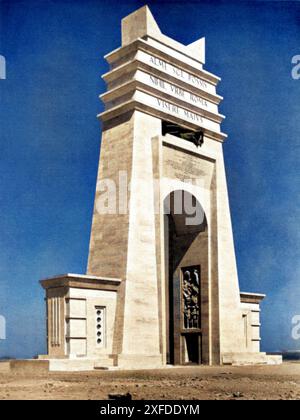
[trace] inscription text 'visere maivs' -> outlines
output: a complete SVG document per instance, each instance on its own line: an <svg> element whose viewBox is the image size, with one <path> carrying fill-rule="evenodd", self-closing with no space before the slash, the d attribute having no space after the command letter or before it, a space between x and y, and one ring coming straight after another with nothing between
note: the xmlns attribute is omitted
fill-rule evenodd
<svg viewBox="0 0 300 420"><path fill-rule="evenodd" d="M157 102L159 107L162 109L178 115L181 116L181 114L186 118L195 122L202 123L203 123L203 120L201 116L185 109L179 107L164 100L157 98Z"/></svg>

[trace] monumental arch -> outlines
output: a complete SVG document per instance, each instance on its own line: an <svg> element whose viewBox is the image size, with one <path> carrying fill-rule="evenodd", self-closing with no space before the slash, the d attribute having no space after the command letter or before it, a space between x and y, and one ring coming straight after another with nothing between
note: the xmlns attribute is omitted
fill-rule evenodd
<svg viewBox="0 0 300 420"><path fill-rule="evenodd" d="M264 295L240 292L238 278L223 156L223 145L227 137L220 128L224 117L218 110L222 97L216 93L220 78L205 69L205 38L186 46L162 34L149 9L146 5L122 20L122 46L105 56L110 68L103 76L108 90L100 96L106 108L98 117L102 122L102 141L87 271L85 275L69 274L40 281L46 292L48 344L48 355L39 357L49 359L51 369L138 368L191 364L265 363L276 360L260 352L260 303ZM117 211L99 211L99 201L104 194L102 180L113 181L118 202ZM130 186L124 189L124 173Z"/></svg>

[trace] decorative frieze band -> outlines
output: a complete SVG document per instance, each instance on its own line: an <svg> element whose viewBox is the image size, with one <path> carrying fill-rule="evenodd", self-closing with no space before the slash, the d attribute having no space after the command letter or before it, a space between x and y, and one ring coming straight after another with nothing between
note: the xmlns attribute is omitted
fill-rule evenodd
<svg viewBox="0 0 300 420"><path fill-rule="evenodd" d="M137 101L145 104L149 106L173 115L185 120L189 121L202 127L216 132L220 132L220 124L208 119L204 117L198 113L191 111L187 108L182 107L177 105L172 102L159 98L137 90L135 93L134 98Z"/></svg>
<svg viewBox="0 0 300 420"><path fill-rule="evenodd" d="M166 52L162 47L160 41L156 46L149 44L146 40L140 39L127 46L119 48L109 54L105 55L105 58L111 66L115 67L115 63L127 57L133 57L137 50L143 51L149 54L174 64L174 65L184 69L188 72L194 73L196 75L202 78L208 82L216 85L220 82L221 78L207 71L202 68L202 63L200 66L193 58L191 62L187 56L181 53L181 57L173 54L172 51Z"/></svg>
<svg viewBox="0 0 300 420"><path fill-rule="evenodd" d="M142 74L138 71L132 79L122 85L115 88L99 96L105 104L105 110L108 110L116 106L129 99L134 97L135 91L141 91L147 93L151 96L171 103L187 109L192 113L199 114L208 119L220 124L225 117L218 113L218 108L202 98L167 82L162 82L162 80L149 75ZM147 80L148 78L151 79L151 83Z"/></svg>
<svg viewBox="0 0 300 420"><path fill-rule="evenodd" d="M111 66L111 70L103 76L108 86L108 91L99 97L105 102L105 111L98 116L104 121L114 118L119 113L138 108L144 110L148 113L163 119L171 120L177 124L193 125L197 130L202 129L207 136L222 142L227 136L221 132L220 125L225 117L218 112L218 105L222 99L216 92L216 85L220 79L213 75L203 70L202 66L196 68L176 58L140 39L129 46L120 48L106 57Z"/></svg>

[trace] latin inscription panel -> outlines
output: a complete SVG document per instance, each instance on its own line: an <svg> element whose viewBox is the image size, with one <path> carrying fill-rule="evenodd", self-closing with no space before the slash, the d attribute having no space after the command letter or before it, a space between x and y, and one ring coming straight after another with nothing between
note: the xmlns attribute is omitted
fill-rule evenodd
<svg viewBox="0 0 300 420"><path fill-rule="evenodd" d="M186 102L196 107L209 111L213 113L218 114L218 106L201 97L198 95L181 88L167 81L161 79L153 75L144 72L140 70L138 70L135 76L137 80L142 82L159 90L173 96Z"/></svg>
<svg viewBox="0 0 300 420"><path fill-rule="evenodd" d="M159 70L168 75L172 76L189 84L194 87L201 89L207 92L212 94L216 94L216 89L214 85L204 80L199 77L180 68L161 59L144 52L145 51L137 51L137 58L141 61Z"/></svg>

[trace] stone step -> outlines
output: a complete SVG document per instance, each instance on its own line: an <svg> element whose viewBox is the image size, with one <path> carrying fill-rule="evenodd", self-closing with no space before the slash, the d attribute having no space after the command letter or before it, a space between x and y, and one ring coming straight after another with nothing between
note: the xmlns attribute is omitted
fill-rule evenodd
<svg viewBox="0 0 300 420"><path fill-rule="evenodd" d="M114 367L114 360L107 356L108 357L94 358L90 358L92 359L87 358L65 359L49 359L50 371L83 371L102 370L106 370Z"/></svg>
<svg viewBox="0 0 300 420"><path fill-rule="evenodd" d="M269 355L265 353L225 353L222 357L222 364L225 365L239 366L246 365L277 365L282 364L282 356Z"/></svg>
<svg viewBox="0 0 300 420"><path fill-rule="evenodd" d="M49 371L49 361L45 360L31 359L26 359L22 360L21 359L17 360L8 360L0 363L0 372L6 372L27 373L31 373L32 371L40 373L45 373Z"/></svg>

